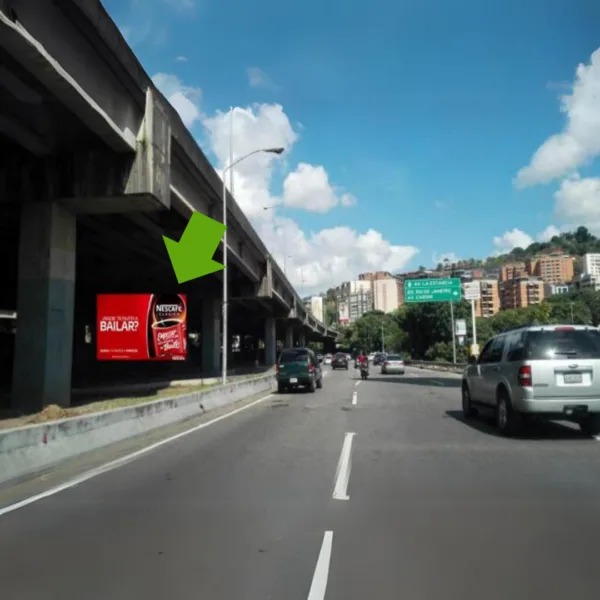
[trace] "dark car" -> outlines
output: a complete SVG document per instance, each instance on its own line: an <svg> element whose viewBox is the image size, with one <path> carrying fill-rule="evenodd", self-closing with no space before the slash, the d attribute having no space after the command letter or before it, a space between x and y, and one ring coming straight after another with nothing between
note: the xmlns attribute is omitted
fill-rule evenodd
<svg viewBox="0 0 600 600"><path fill-rule="evenodd" d="M347 355L344 353L336 353L332 359L332 369L337 369L339 368L348 370L349 367Z"/></svg>
<svg viewBox="0 0 600 600"><path fill-rule="evenodd" d="M385 361L387 356L386 353L377 353L374 358L373 361L373 365L376 366L382 365Z"/></svg>
<svg viewBox="0 0 600 600"><path fill-rule="evenodd" d="M281 353L277 365L277 374L278 392L283 393L289 390L304 387L308 388L310 392L315 392L316 389L322 387L322 373L321 366L316 354L310 348L286 348Z"/></svg>

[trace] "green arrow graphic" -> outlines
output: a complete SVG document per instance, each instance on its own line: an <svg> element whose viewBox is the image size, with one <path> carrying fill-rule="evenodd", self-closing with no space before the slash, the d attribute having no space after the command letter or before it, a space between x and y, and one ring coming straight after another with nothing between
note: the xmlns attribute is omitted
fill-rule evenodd
<svg viewBox="0 0 600 600"><path fill-rule="evenodd" d="M162 236L179 284L225 269L224 265L216 261L212 258L221 239L226 229L225 225L198 212L194 212L187 225L179 243L165 236Z"/></svg>

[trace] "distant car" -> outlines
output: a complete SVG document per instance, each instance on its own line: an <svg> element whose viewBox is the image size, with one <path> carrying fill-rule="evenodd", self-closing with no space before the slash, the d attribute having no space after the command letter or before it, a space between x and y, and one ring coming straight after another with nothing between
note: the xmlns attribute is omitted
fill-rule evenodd
<svg viewBox="0 0 600 600"><path fill-rule="evenodd" d="M310 348L286 348L281 353L277 365L277 376L278 392L281 393L300 387L304 387L308 388L310 392L315 392L317 388L322 388L322 370L316 354Z"/></svg>
<svg viewBox="0 0 600 600"><path fill-rule="evenodd" d="M331 366L332 364L332 369L337 369L339 368L348 370L349 366L348 362L347 355L343 353L338 353L333 356Z"/></svg>
<svg viewBox="0 0 600 600"><path fill-rule="evenodd" d="M374 358L373 361L373 365L376 366L383 364L387 355L386 353L377 353Z"/></svg>
<svg viewBox="0 0 600 600"><path fill-rule="evenodd" d="M317 358L320 364L321 363L323 362L323 354L319 353L317 354Z"/></svg>
<svg viewBox="0 0 600 600"><path fill-rule="evenodd" d="M369 362L373 362L375 358L375 354L377 353L370 353L368 356L368 358Z"/></svg>
<svg viewBox="0 0 600 600"><path fill-rule="evenodd" d="M381 374L394 374L405 375L405 365L403 360L401 356L397 354L390 354L386 356L386 357L381 366Z"/></svg>
<svg viewBox="0 0 600 600"><path fill-rule="evenodd" d="M324 358L324 364L330 365L332 362L332 355L330 354L326 354Z"/></svg>

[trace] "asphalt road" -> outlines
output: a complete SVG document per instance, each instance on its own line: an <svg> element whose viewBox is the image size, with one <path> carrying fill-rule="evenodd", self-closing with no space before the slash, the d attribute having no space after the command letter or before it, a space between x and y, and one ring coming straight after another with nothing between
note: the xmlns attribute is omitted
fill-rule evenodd
<svg viewBox="0 0 600 600"><path fill-rule="evenodd" d="M600 537L600 443L560 424L541 427L526 439L505 440L486 423L465 424L460 418L459 376L408 369L405 377L381 376L373 369L371 379L360 383L354 371L328 372L322 391L276 395L109 472L14 511L0 514L0 597L13 600L189 600L462 600L597 599L599 594L598 541ZM49 481L37 480L28 493L43 491Z"/></svg>

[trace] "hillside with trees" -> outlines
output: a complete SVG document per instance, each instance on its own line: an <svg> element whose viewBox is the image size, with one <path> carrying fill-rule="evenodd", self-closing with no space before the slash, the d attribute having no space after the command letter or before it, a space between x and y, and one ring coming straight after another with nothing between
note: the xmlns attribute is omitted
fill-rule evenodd
<svg viewBox="0 0 600 600"><path fill-rule="evenodd" d="M517 261L525 261L539 255L557 252L563 252L574 256L578 256L588 253L600 253L600 238L595 237L585 226L581 226L572 232L565 232L552 238L546 242L534 242L526 248L515 248L508 253L484 259L468 259L452 264L452 268L461 269L483 268L492 269L497 268L506 263ZM441 271L444 267L444 263L439 263L436 268Z"/></svg>

